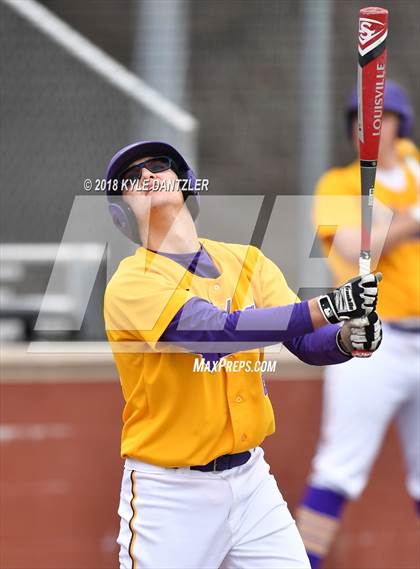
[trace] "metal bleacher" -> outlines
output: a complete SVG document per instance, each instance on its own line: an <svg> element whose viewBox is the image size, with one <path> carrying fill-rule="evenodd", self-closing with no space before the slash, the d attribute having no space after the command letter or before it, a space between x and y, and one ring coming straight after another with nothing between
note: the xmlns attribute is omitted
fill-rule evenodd
<svg viewBox="0 0 420 569"><path fill-rule="evenodd" d="M101 339L102 334L101 330L102 294L105 284L104 244L22 244L12 243L0 245L0 339L4 341L28 341L36 339ZM92 290L86 290L87 275L93 271L97 271L97 290L91 295ZM54 269L54 281L52 289L46 294ZM92 298L86 311L86 295Z"/></svg>

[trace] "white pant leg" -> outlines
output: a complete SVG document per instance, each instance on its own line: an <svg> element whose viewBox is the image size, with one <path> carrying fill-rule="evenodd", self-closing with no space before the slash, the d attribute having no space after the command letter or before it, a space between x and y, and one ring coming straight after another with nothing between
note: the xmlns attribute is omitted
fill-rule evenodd
<svg viewBox="0 0 420 569"><path fill-rule="evenodd" d="M119 510L121 521L120 532L117 540L120 546L120 569L217 569L231 546L231 535L227 520L232 499L228 482L212 474L184 469L166 469L127 459L123 477ZM132 470L133 464L137 470Z"/></svg>
<svg viewBox="0 0 420 569"><path fill-rule="evenodd" d="M398 424L400 437L403 448L406 466L406 483L408 492L413 499L420 500L420 389L417 395L403 405L398 414Z"/></svg>
<svg viewBox="0 0 420 569"><path fill-rule="evenodd" d="M269 467L263 457L263 450L258 448L249 463L237 469L233 472L227 471L225 475L231 486L235 506L229 518L232 534L232 546L222 565L222 569L310 569L309 561L301 538L294 521L278 488L274 478L269 472Z"/></svg>
<svg viewBox="0 0 420 569"><path fill-rule="evenodd" d="M412 498L416 500L420 500L420 335L411 333L403 332L404 338L402 338L405 347L403 360L406 370L405 374L407 383L407 398L399 410L397 419L400 437L404 453L406 465L406 479L407 489Z"/></svg>
<svg viewBox="0 0 420 569"><path fill-rule="evenodd" d="M313 464L312 484L319 487L324 487L344 494L351 498L357 498L365 487L372 464L382 443L384 434L391 420L407 396L407 386L404 376L401 353L392 332L385 328L382 346L370 359L354 359L346 363L328 367L325 374L324 397L321 437Z"/></svg>

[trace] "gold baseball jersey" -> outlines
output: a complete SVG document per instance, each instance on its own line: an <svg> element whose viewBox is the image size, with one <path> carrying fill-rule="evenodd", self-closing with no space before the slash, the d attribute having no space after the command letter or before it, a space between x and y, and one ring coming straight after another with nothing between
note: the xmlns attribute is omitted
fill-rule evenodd
<svg viewBox="0 0 420 569"><path fill-rule="evenodd" d="M234 368L230 371L222 367L213 372L204 369L194 371L194 360L201 360L201 355L159 346L158 341L175 315L188 300L198 296L221 309L233 312L249 307L269 307L295 303L298 299L288 286L279 268L255 247L199 239L220 273L217 278L205 278L194 275L174 260L141 247L131 256L123 260L107 286L104 302L104 313L107 336L112 348L125 400L121 452L122 457L133 457L142 461L166 467L178 467L206 464L220 455L241 452L259 445L275 428L273 410L259 371ZM255 349L225 356L227 360L254 362L263 359L263 350Z"/></svg>
<svg viewBox="0 0 420 569"><path fill-rule="evenodd" d="M359 162L355 161L348 166L329 170L318 182L315 193L313 219L336 284L341 284L359 272L357 264L344 260L334 246L333 237L339 228L345 226L360 229L361 223L360 192L360 175ZM418 236L397 245L380 256L376 270L383 273L378 300L378 312L383 319L396 320L420 316L420 241ZM411 141L403 139L397 142L397 149L405 180L401 187L393 188L386 186L378 175L375 186L375 200L373 214L373 222L390 222L390 211L386 210L383 206L400 213L417 203L419 196L419 151Z"/></svg>

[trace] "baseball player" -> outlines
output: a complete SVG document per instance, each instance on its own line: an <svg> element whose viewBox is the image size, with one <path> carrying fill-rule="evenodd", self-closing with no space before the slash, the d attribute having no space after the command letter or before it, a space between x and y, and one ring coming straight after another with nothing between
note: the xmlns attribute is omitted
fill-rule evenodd
<svg viewBox="0 0 420 569"><path fill-rule="evenodd" d="M356 278L324 296L300 303L288 286L279 268L254 247L198 238L194 222L199 204L194 173L177 150L163 142L138 142L122 149L112 158L107 171L109 208L114 222L125 235L140 245L134 255L123 260L108 284L105 295L104 312L107 335L113 350L125 400L121 453L125 460L119 508L121 521L119 537L121 568L165 569L229 568L302 569L310 566L300 535L258 445L274 431L274 416L267 389L260 372L264 346L281 342L303 361L317 365L345 363L356 346L374 351L381 342L381 324L375 312L379 278L372 275ZM188 182L186 191L165 191L179 180ZM359 318L368 314L368 321Z"/></svg>
<svg viewBox="0 0 420 569"><path fill-rule="evenodd" d="M384 340L381 348L375 356L365 361L354 359L345 365L326 368L324 388L324 405L321 437L312 466L312 471L301 506L298 511L297 520L313 569L318 568L329 550L347 500L358 498L364 488L390 422L396 417L406 462L408 490L420 514L420 256L419 151L408 138L412 130L412 112L406 93L397 83L387 80L384 102L384 113L376 181L372 240L379 270L385 275L377 310L384 323ZM346 167L334 168L322 177L316 189L314 216L325 250L329 250L328 260L336 281L341 281L356 270L360 237L360 207L357 200L339 211L332 201L325 200L325 196L360 195L359 165L357 160ZM346 116L348 133L357 148L357 95L355 90L350 98ZM394 213L391 225L387 222L390 208ZM333 223L340 226L335 238Z"/></svg>

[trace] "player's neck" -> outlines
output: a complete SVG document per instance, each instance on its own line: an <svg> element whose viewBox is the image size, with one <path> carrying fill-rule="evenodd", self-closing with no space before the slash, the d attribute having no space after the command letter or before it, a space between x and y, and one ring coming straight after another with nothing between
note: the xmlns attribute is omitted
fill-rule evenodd
<svg viewBox="0 0 420 569"><path fill-rule="evenodd" d="M140 232L144 246L150 250L171 253L191 253L200 250L200 243L198 239L196 228L189 212L183 211L173 219L161 218L155 219L151 218L148 232L144 227L140 226Z"/></svg>

